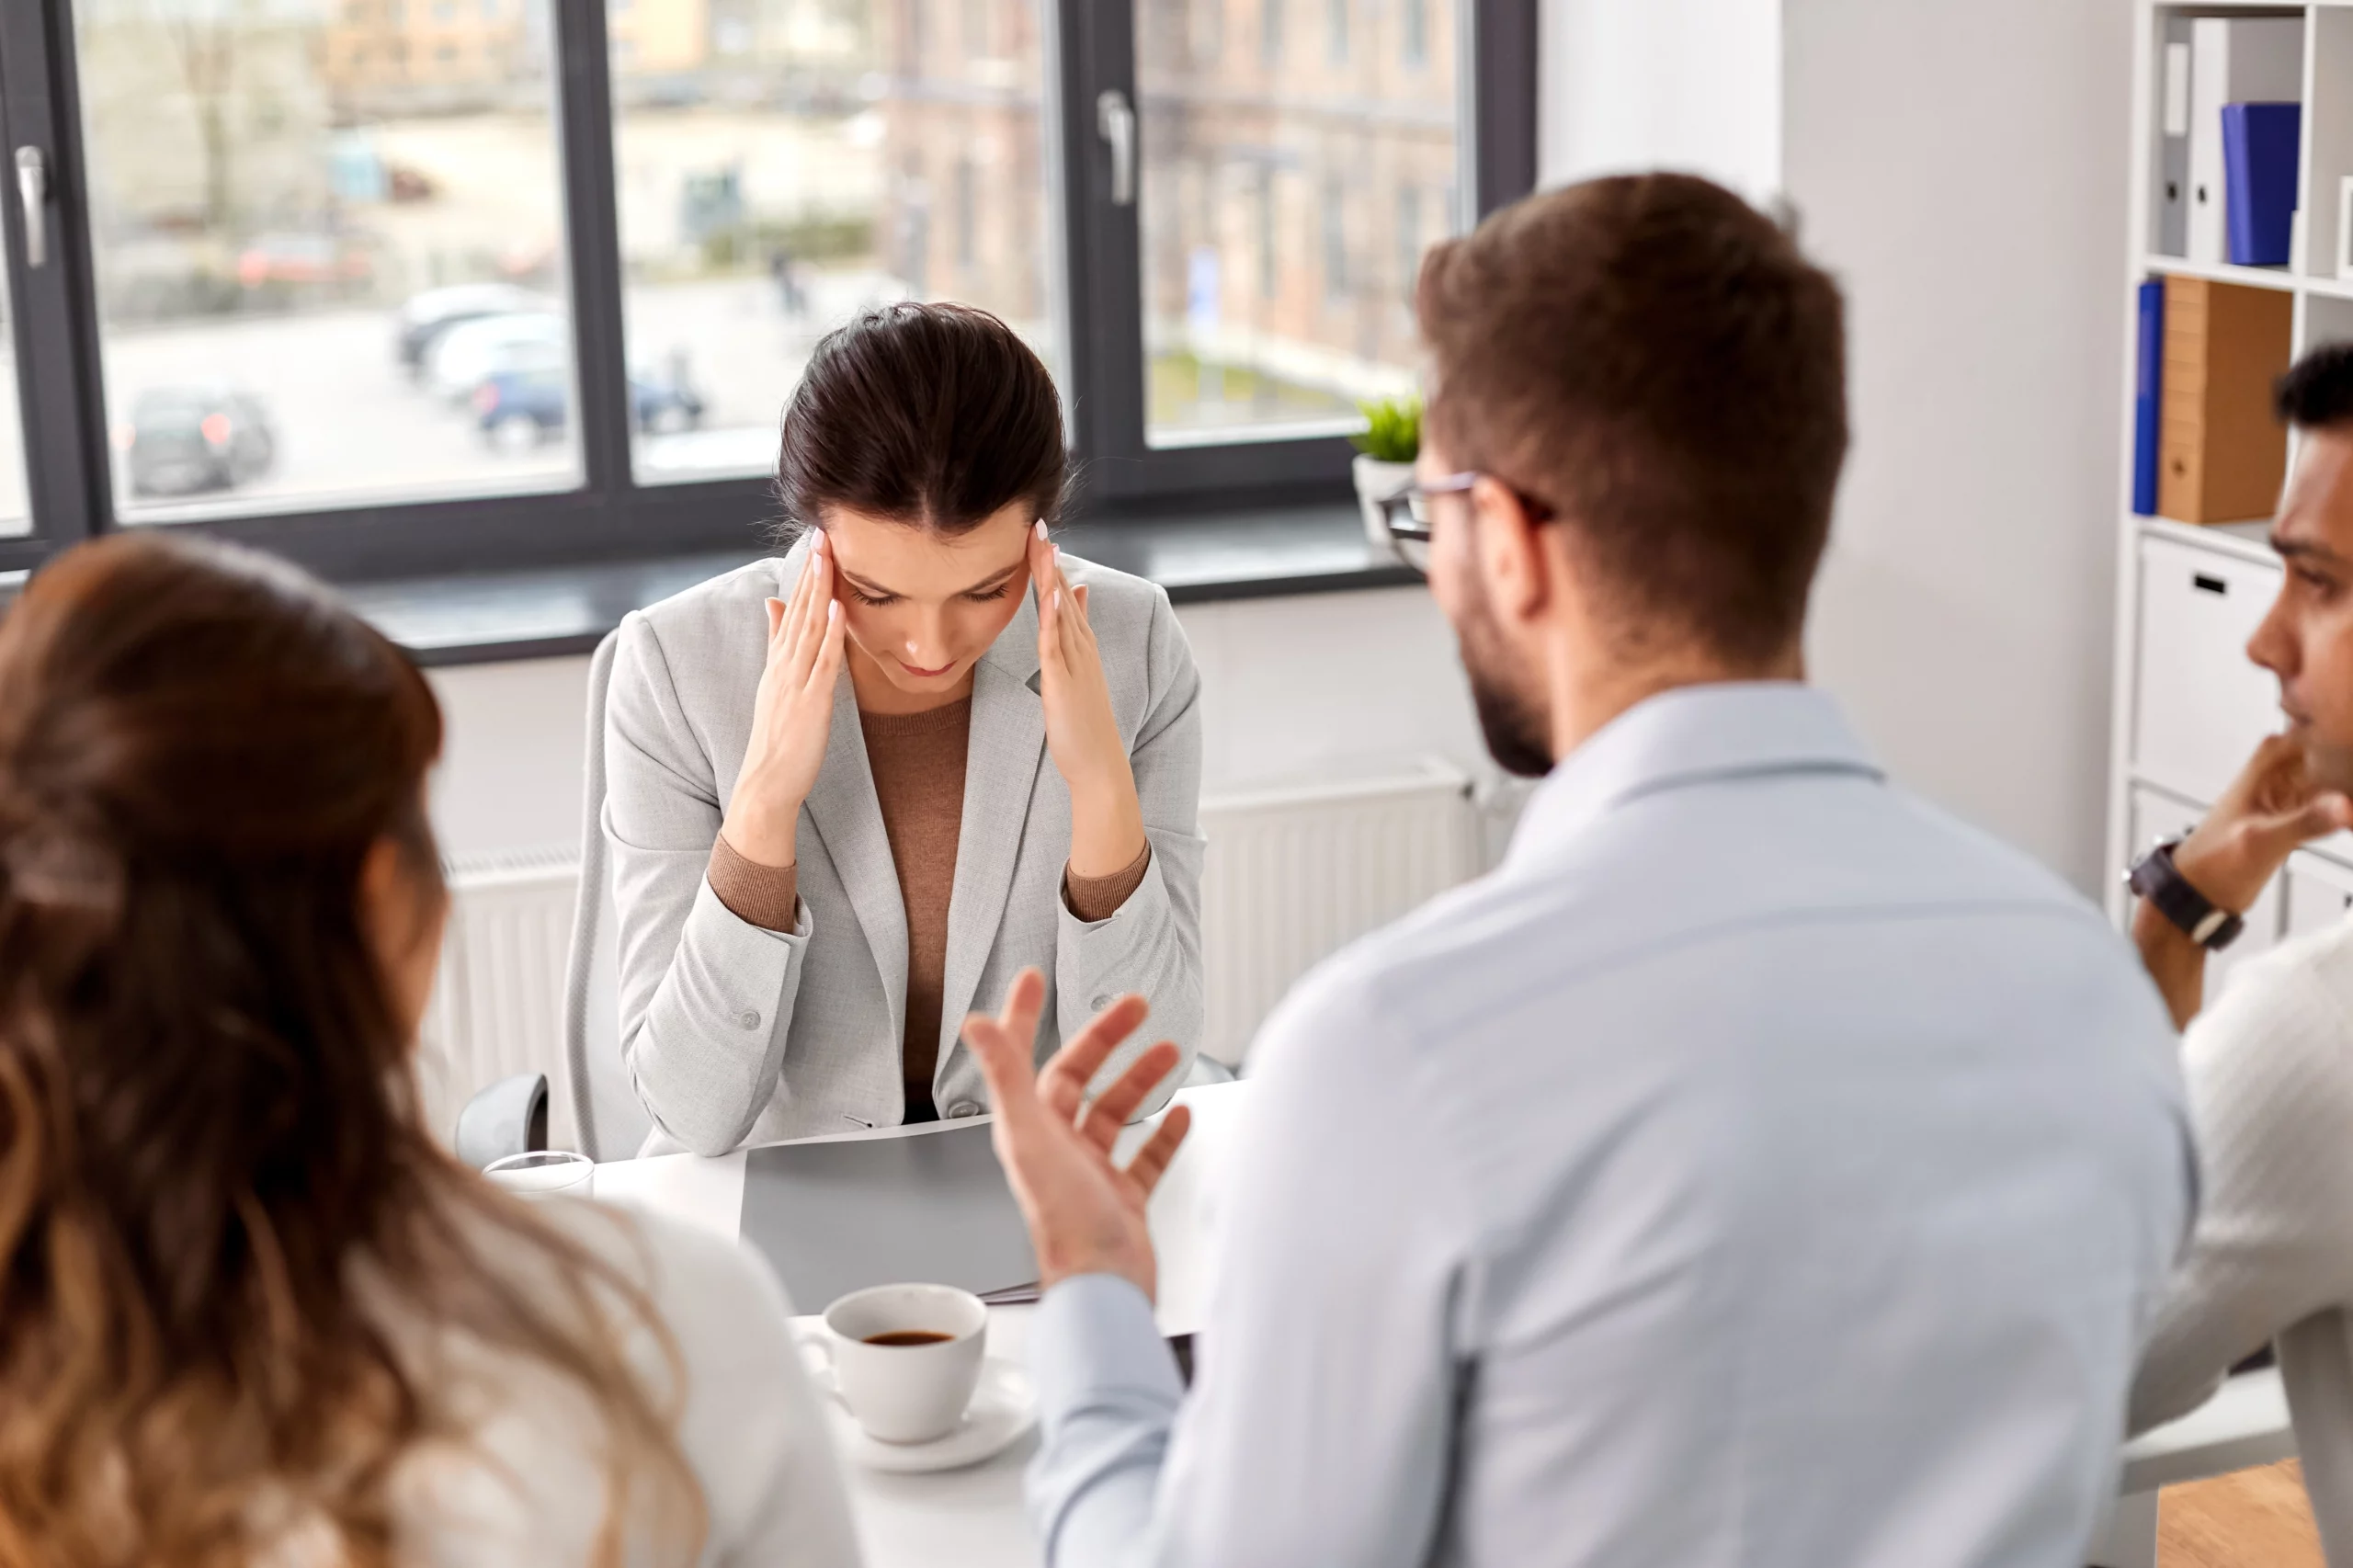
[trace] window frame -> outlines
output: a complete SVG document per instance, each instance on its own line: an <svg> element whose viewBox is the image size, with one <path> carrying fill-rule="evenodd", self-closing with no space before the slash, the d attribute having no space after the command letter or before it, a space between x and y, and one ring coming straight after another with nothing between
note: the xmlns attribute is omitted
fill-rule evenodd
<svg viewBox="0 0 2353 1568"><path fill-rule="evenodd" d="M333 580L358 581L503 571L760 546L778 512L767 476L639 485L633 478L622 324L625 285L618 233L607 0L551 0L557 135L577 394L580 486L566 490L256 513L155 526L245 543L287 556ZM1136 103L1134 6L1100 0L1042 0L1048 244L1060 254L1063 388L1086 516L1106 521L1218 506L1327 502L1349 494L1347 441L1337 437L1150 449L1145 441L1145 365L1138 205L1110 201L1110 153L1097 132L1096 102L1108 90ZM8 186L0 224L11 295L32 534L0 540L0 574L28 568L84 537L117 529L106 413L72 0L0 7L0 110ZM1537 0L1459 0L1457 189L1469 210L1449 215L1460 227L1534 188ZM15 148L40 148L50 169L49 264L29 270L13 176Z"/></svg>

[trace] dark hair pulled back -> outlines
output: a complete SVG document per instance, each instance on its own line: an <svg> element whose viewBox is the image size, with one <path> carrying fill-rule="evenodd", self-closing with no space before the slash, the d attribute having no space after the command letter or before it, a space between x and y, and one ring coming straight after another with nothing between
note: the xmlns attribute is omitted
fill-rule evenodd
<svg viewBox="0 0 2353 1568"><path fill-rule="evenodd" d="M1006 324L985 311L955 303L907 301L870 310L820 341L784 414L777 483L783 513L782 540L824 525L828 508L842 507L952 536L967 531L1015 502L1051 523L1061 511L1068 481L1068 458L1059 395L1046 366Z"/></svg>

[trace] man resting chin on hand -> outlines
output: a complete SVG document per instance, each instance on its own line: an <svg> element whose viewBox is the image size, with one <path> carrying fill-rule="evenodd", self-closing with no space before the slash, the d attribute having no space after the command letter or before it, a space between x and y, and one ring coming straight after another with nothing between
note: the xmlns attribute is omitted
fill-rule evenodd
<svg viewBox="0 0 2353 1568"><path fill-rule="evenodd" d="M2208 1398L2231 1367L2317 1313L2353 1304L2353 920L2287 942L2240 965L2220 998L2203 995L2206 954L2236 936L2236 923L2298 846L2353 824L2353 347L2336 345L2311 353L2280 381L2277 409L2302 436L2271 541L2286 566L2281 592L2247 646L2248 656L2278 677L2287 731L2267 740L2206 819L2180 844L2160 847L2135 868L2134 940L2184 1034L2181 1056L2201 1156L2203 1201L2191 1248L2162 1306L2135 1384L2131 1418L2136 1431L2184 1415ZM2303 1348L2292 1339L2281 1351L2291 1378ZM2341 1319L2313 1333L2343 1333Z"/></svg>

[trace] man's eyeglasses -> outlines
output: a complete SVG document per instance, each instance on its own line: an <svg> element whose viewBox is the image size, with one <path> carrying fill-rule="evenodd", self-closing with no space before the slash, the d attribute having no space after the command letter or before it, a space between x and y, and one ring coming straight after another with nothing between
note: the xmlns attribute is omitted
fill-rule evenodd
<svg viewBox="0 0 2353 1568"><path fill-rule="evenodd" d="M1481 478L1496 478L1475 471L1465 471L1425 483L1414 482L1381 499L1379 505L1384 527L1392 539L1403 542L1427 544L1432 540L1429 500L1439 495L1468 494ZM1553 508L1507 483L1497 479L1520 503L1534 521L1548 521L1555 516Z"/></svg>

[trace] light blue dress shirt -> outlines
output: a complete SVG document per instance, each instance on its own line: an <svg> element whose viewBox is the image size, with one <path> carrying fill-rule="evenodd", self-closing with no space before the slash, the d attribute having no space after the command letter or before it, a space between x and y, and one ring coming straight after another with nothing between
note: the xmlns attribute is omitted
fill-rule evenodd
<svg viewBox="0 0 2353 1568"><path fill-rule="evenodd" d="M1778 683L1681 689L1638 705L1581 746L1535 793L1502 868L1338 955L1293 992L1258 1040L1253 1097L1220 1190L1216 1273L1188 1398L1140 1291L1108 1275L1070 1279L1048 1293L1032 1330L1044 1418L1031 1502L1053 1568L1369 1568L1427 1563L2077 1568L2111 1494L2139 1327L2186 1234L2195 1180L2171 1028L2133 957L2089 904L2026 857L1889 787L1824 694Z"/></svg>

